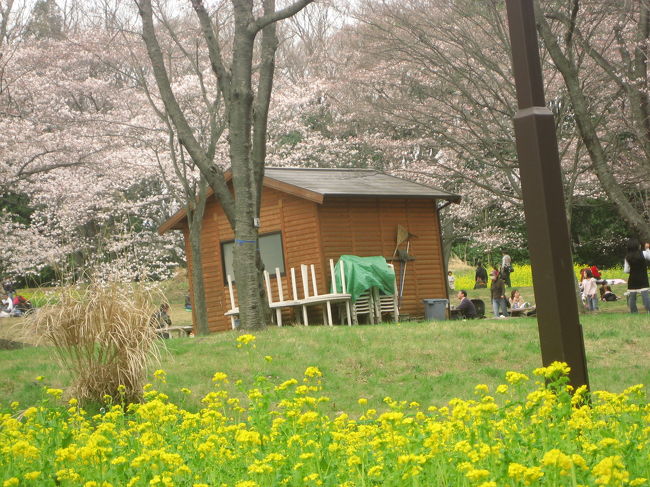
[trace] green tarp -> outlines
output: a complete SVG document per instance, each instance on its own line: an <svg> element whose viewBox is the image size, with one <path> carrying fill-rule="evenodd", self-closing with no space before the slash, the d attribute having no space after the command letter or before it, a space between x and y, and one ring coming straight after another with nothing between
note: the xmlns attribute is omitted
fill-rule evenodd
<svg viewBox="0 0 650 487"><path fill-rule="evenodd" d="M340 262L344 261L344 269L347 293L351 294L351 299L354 303L362 293L372 287L378 287L380 294L391 295L395 293L395 274L393 268L389 267L384 257L380 256L368 257L361 257L350 255L342 255L336 265L335 270L336 288L338 292L341 292Z"/></svg>

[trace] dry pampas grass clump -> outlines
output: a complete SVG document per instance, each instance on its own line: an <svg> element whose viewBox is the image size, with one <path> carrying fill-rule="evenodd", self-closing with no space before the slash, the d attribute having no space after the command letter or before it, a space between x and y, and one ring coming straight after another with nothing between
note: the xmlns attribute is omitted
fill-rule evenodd
<svg viewBox="0 0 650 487"><path fill-rule="evenodd" d="M154 303L160 300L156 293L141 286L112 284L92 284L83 288L69 288L61 290L51 304L42 307L28 319L27 325L38 338L40 344L53 345L58 359L73 377L74 381L68 392L72 396L83 402L101 402L106 394L125 402L134 402L141 398L148 364L158 361L160 348L154 328L149 321L156 308Z"/></svg>

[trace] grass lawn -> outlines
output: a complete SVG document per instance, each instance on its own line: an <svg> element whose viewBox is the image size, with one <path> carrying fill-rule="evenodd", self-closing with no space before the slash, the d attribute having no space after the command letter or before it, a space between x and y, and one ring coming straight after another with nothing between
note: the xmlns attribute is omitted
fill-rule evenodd
<svg viewBox="0 0 650 487"><path fill-rule="evenodd" d="M484 383L492 388L503 382L505 371L512 370L528 373L541 365L537 324L534 318L467 320L354 326L269 328L256 334L256 348L236 348L237 332L226 332L207 337L166 340L162 363L152 365L152 369L161 368L167 371L167 384L156 386L174 401L190 409L199 408L201 397L212 390L211 378L216 371L226 372L232 380L242 379L244 388L252 385L255 377L263 376L276 383L295 377L300 379L306 367L316 365L323 371L325 392L332 400L326 405L330 413L360 414L363 407L356 403L360 397L367 398L371 406L383 411L383 397L417 402L423 405L443 405L453 397L472 398L475 384ZM582 315L591 388L619 392L633 384L650 382L650 315L625 313L625 303L602 303L600 313ZM48 386L65 388L71 378L55 363L53 351L46 347L31 347L21 349L0 351L0 402L17 401L26 406L41 398L42 383L34 379L43 375ZM182 296L171 298L174 324L191 323L191 313L182 309ZM1 319L0 337L16 336L8 328L21 324L17 319ZM470 296L484 299L489 312L488 290L470 290ZM523 288L522 293L527 300L532 300L532 289ZM193 391L188 397L180 392L182 386ZM621 297L624 289L613 289Z"/></svg>

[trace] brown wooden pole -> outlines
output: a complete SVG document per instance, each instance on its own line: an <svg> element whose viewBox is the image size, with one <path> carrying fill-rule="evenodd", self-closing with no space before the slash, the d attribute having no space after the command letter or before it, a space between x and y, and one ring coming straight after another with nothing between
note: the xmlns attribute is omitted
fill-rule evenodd
<svg viewBox="0 0 650 487"><path fill-rule="evenodd" d="M532 0L506 0L518 106L514 123L525 213L528 232L528 244L532 266L539 332L543 365L547 366L554 361L566 362L571 368L570 381L573 386L589 385L583 336L575 294L575 281L561 175L559 155L553 114L545 105L541 66L538 47L534 10Z"/></svg>

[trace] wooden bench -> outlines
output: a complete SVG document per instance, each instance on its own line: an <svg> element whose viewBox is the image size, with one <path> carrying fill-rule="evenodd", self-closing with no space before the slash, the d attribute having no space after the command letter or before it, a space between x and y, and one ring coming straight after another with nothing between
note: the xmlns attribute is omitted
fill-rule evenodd
<svg viewBox="0 0 650 487"><path fill-rule="evenodd" d="M519 317L528 316L531 312L536 310L536 309L535 305L531 307L519 308L513 309L511 308L509 313L511 318L512 317Z"/></svg>

